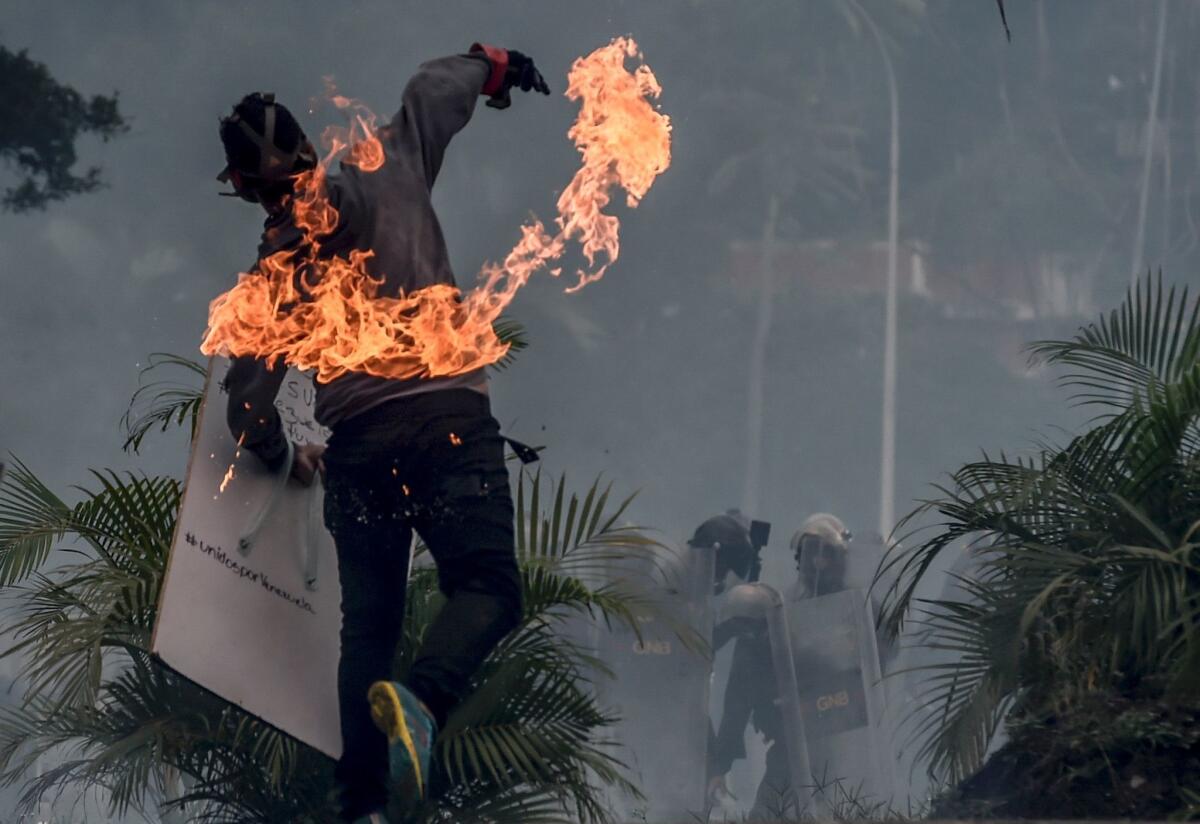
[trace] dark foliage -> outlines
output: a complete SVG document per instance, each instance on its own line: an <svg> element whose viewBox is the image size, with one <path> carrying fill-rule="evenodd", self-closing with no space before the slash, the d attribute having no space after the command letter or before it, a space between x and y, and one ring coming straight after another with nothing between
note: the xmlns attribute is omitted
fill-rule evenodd
<svg viewBox="0 0 1200 824"><path fill-rule="evenodd" d="M0 208L21 212L44 208L48 203L95 190L102 185L99 167L90 167L77 176L73 171L76 161L76 140L81 134L93 133L105 141L129 129L119 110L117 96L96 95L87 100L76 90L55 80L45 65L29 58L25 51L13 52L0 45L0 159L16 171L18 183L4 191Z"/></svg>
<svg viewBox="0 0 1200 824"><path fill-rule="evenodd" d="M161 666L150 654L150 639L183 489L175 478L94 472L95 490L76 488L83 500L70 506L18 460L0 486L0 589L7 599L0 609L13 640L7 654L23 658L22 702L0 713L0 785L21 785L23 809L68 789L100 792L114 814L150 814L172 808L197 824L322 824L336 818L329 759ZM521 624L487 659L474 679L472 695L451 716L437 743L431 796L421 809L402 811L423 822L554 824L604 824L612 819L603 802L606 786L636 796L615 748L604 741L617 716L599 705L583 673L592 669L592 658L558 632L564 620L583 615L632 626L642 599L614 584L590 586L583 579L630 553L656 552L664 547L625 520L631 498L615 501L610 486L595 481L582 496L569 492L566 481L522 472L516 485L517 541L525 608ZM128 447L136 450L146 432L177 426L194 434L202 398L195 381L206 370L184 358L156 354L127 416ZM417 568L408 586L406 633L396 674L402 675L443 602L433 568ZM148 372L171 366L184 380L147 380ZM519 327L510 323L500 333L519 340ZM38 772L40 758L55 766Z"/></svg>
<svg viewBox="0 0 1200 824"><path fill-rule="evenodd" d="M1200 785L1200 703L1182 703L1149 696L1128 697L1112 691L1089 694L1047 717L1030 716L1009 722L1010 741L990 758L985 766L935 805L933 818L1041 818L1052 812L1055 818L1109 818L1115 815L1144 820L1161 820L1196 811L1200 798L1194 789Z"/></svg>
<svg viewBox="0 0 1200 824"><path fill-rule="evenodd" d="M1196 742L1193 714L1200 701L1200 302L1185 289L1167 289L1159 279L1148 279L1133 290L1119 308L1081 329L1072 340L1038 342L1033 355L1068 371L1061 380L1076 402L1096 411L1092 427L1063 446L1044 444L1032 458L988 457L960 468L909 520L934 519L926 538L890 554L885 566L898 574L887 598L886 623L894 630L909 620L919 631L920 643L942 659L922 668L922 707L910 720L934 775L959 784L948 803L996 808L995 815L1047 817L1145 817L1186 814L1200 798L1187 793L1195 786ZM965 564L954 596L921 601L913 593L936 556L945 551L958 552ZM1002 728L1009 740L996 751Z"/></svg>

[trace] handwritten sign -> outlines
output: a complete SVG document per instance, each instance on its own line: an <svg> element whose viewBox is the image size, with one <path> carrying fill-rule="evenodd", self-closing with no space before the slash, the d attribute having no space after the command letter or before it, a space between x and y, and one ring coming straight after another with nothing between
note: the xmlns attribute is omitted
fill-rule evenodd
<svg viewBox="0 0 1200 824"><path fill-rule="evenodd" d="M315 614L315 610L311 602L302 596L295 596L272 583L266 573L256 571L225 551L222 547L209 544L202 539L197 539L195 534L188 532L184 539L186 543L231 571L240 579L245 579L254 584L260 584L264 590L293 604L304 611Z"/></svg>
<svg viewBox="0 0 1200 824"><path fill-rule="evenodd" d="M201 418L190 461L185 492L162 592L152 651L172 669L303 742L335 758L341 751L336 683L340 622L340 598L334 546L321 518L322 494L319 486L304 488L269 472L253 454L239 449L227 429L222 379L229 366L227 359L215 358L210 367ZM288 436L295 443L323 443L328 433L313 420L314 389L308 377L290 370L275 401Z"/></svg>

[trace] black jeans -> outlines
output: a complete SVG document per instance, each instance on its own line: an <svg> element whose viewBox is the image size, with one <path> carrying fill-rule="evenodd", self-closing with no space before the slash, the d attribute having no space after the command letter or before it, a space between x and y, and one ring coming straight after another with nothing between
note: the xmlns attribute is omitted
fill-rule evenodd
<svg viewBox="0 0 1200 824"><path fill-rule="evenodd" d="M391 679L395 654L402 635L412 533L415 528L436 561L439 585L447 600L415 656L406 685L429 707L439 724L468 691L469 680L487 654L521 620L521 585L514 552L514 512L499 426L490 413L487 395L465 389L436 391L386 402L335 427L325 454L325 521L336 542L342 596L341 653L338 678L343 754L335 772L343 795L343 814L348 820L385 806L387 795L387 741L370 720L366 691L374 681Z"/></svg>

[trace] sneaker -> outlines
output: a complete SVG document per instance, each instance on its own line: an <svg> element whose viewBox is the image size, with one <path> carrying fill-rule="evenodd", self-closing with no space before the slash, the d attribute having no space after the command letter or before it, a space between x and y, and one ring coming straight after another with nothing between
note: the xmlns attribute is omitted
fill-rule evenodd
<svg viewBox="0 0 1200 824"><path fill-rule="evenodd" d="M398 682L378 681L369 688L368 697L373 719L377 726L388 737L390 772L393 780L402 783L412 778L415 782L418 802L425 800L433 745L436 732L436 725L431 713L411 691Z"/></svg>

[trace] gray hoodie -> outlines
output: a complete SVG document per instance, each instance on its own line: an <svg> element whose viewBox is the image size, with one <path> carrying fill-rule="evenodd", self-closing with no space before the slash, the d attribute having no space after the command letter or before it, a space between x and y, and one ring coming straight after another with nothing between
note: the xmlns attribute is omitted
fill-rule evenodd
<svg viewBox="0 0 1200 824"><path fill-rule="evenodd" d="M386 157L382 166L370 173L345 165L325 179L329 198L339 212L339 224L333 234L322 240L322 254L346 256L351 249L374 251L366 266L371 276L384 279L381 296L394 296L434 284L455 284L441 227L432 206L431 192L450 139L468 122L484 86L495 81L493 64L482 51L442 58L423 64L405 87L400 110L379 133ZM233 435L270 465L281 464L287 443L273 402L287 370L281 364L269 369L266 361L249 357L235 357L224 382L228 394L227 419ZM352 372L327 383L316 382L315 418L324 426L335 428L340 422L391 399L431 391L459 388L488 392L484 370L440 378L390 379ZM288 211L267 219L259 250L259 260L281 250L298 248L303 238Z"/></svg>

